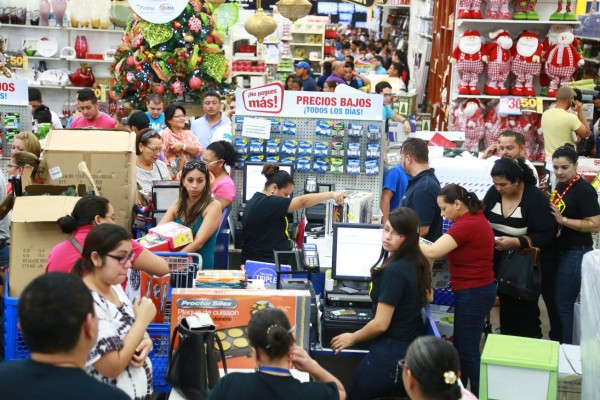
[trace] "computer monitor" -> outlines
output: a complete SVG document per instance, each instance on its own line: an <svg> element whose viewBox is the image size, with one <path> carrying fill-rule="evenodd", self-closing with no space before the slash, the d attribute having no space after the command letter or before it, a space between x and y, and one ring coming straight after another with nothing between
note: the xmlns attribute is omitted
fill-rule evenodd
<svg viewBox="0 0 600 400"><path fill-rule="evenodd" d="M266 179L264 175L262 175L262 170L265 163L261 162L246 162L244 167L243 203L247 203L254 195L255 193L263 190L265 185ZM280 170L286 171L293 177L293 172L294 168L292 163L279 163Z"/></svg>
<svg viewBox="0 0 600 400"><path fill-rule="evenodd" d="M328 15L333 14L337 14L338 12L338 4L334 2L318 2L317 5L318 14Z"/></svg>
<svg viewBox="0 0 600 400"><path fill-rule="evenodd" d="M338 5L338 9L340 13L354 13L355 11L355 7L353 4L343 3L339 3Z"/></svg>
<svg viewBox="0 0 600 400"><path fill-rule="evenodd" d="M338 223L333 225L332 270L332 278L336 280L360 282L368 281L371 279L370 270L373 265L375 265L381 255L382 243L381 225L377 224Z"/></svg>

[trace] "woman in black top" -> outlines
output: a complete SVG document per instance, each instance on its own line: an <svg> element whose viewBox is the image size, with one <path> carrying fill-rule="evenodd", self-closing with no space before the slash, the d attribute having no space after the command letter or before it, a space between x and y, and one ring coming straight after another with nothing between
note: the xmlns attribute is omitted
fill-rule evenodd
<svg viewBox="0 0 600 400"><path fill-rule="evenodd" d="M577 163L578 155L573 147L567 145L557 148L552 156L553 167L558 183L551 196L550 207L553 215L559 225L557 236L558 251L557 284L555 290L555 299L561 326L562 336L562 343L572 344L574 304L580 291L581 281L581 264L584 254L592 250L593 243L591 234L600 231L600 208L598 202L598 195L595 189L577 174Z"/></svg>
<svg viewBox="0 0 600 400"><path fill-rule="evenodd" d="M242 219L243 227L242 263L248 260L274 263L274 251L288 251L292 248L288 231L288 225L287 214L297 210L303 209L331 199L340 205L347 196L344 192L329 192L309 194L291 198L294 190L294 181L287 171L279 170L279 166L267 162L263 167L262 173L267 179L263 190L254 194L246 205Z"/></svg>
<svg viewBox="0 0 600 400"><path fill-rule="evenodd" d="M491 173L494 184L488 191L484 199L484 213L491 225L496 236L494 258L494 270L497 275L500 261L504 251L515 248L529 248L526 236L530 238L533 246L541 248L541 259L543 295L551 322L551 337L559 334L558 321L552 294L554 280L555 256L551 250L556 226L549 209L543 206L548 199L536 185L538 180L522 158L515 159L501 158L494 164ZM502 334L536 338L542 337L538 300L528 300L514 297L506 293L499 286L498 293L500 304L500 325Z"/></svg>
<svg viewBox="0 0 600 400"><path fill-rule="evenodd" d="M374 266L371 270L371 283L370 294L375 312L375 317L361 329L353 333L344 333L332 339L331 348L337 353L360 342L372 340L369 352L362 360L356 371L352 385L348 395L348 399L364 400L403 394L402 380L398 368L398 361L404 357L408 347L413 340L423 333L424 326L421 311L427 300L427 294L431 287L430 264L419 248L419 220L414 211L405 207L401 207L391 212L382 232L382 243L384 251L390 255L382 264Z"/></svg>
<svg viewBox="0 0 600 400"><path fill-rule="evenodd" d="M346 398L345 390L340 381L309 357L305 350L294 344L293 330L288 319L282 310L277 308L267 308L258 312L252 317L248 326L248 337L256 363L257 373L230 373L222 378L210 393L208 400L260 400L264 399L281 400L342 400ZM297 370L309 373L313 381L301 383L290 374L290 362Z"/></svg>

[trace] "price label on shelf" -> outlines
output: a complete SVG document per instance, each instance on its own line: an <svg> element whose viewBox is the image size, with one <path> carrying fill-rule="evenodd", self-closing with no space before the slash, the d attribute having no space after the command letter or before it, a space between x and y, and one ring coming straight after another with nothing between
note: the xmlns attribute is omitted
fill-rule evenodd
<svg viewBox="0 0 600 400"><path fill-rule="evenodd" d="M498 113L506 115L520 115L523 113L536 113L540 114L543 113L543 103L541 97L528 97L506 96L500 98Z"/></svg>
<svg viewBox="0 0 600 400"><path fill-rule="evenodd" d="M24 53L10 53L8 57L8 61L9 65L13 68L21 68L26 69L28 68L27 57Z"/></svg>
<svg viewBox="0 0 600 400"><path fill-rule="evenodd" d="M106 100L106 88L102 87L97 87L93 89L94 91L95 96L101 101L99 102L105 102Z"/></svg>
<svg viewBox="0 0 600 400"><path fill-rule="evenodd" d="M521 108L521 112L526 112L542 114L543 112L543 102L541 97L530 97L526 98L520 98Z"/></svg>

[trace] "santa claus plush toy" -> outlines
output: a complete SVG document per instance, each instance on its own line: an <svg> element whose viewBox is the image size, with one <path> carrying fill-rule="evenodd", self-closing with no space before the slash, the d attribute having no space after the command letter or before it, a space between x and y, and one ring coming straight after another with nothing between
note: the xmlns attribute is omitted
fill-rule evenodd
<svg viewBox="0 0 600 400"><path fill-rule="evenodd" d="M488 0L488 4L487 17L490 19L512 19L512 14L509 9L510 0Z"/></svg>
<svg viewBox="0 0 600 400"><path fill-rule="evenodd" d="M513 42L506 30L498 30L489 33L489 37L495 41L486 45L486 50L489 56L487 74L488 80L484 87L484 93L491 95L508 95L508 89L503 86L510 72L511 60L511 50Z"/></svg>
<svg viewBox="0 0 600 400"><path fill-rule="evenodd" d="M465 132L465 140L461 148L474 151L479 151L479 145L485 134L485 123L483 113L483 109L480 103L477 99L467 99L462 105L461 109L458 110L458 118L460 122L461 130Z"/></svg>
<svg viewBox="0 0 600 400"><path fill-rule="evenodd" d="M525 144L526 158L530 161L535 161L537 156L538 147L537 140L537 130L539 127L540 119L536 113L524 113L517 118L518 125L522 127L522 133L525 139Z"/></svg>
<svg viewBox="0 0 600 400"><path fill-rule="evenodd" d="M480 10L480 5L481 7L482 0L459 0L458 7L458 19L483 19L482 14Z"/></svg>
<svg viewBox="0 0 600 400"><path fill-rule="evenodd" d="M486 149L493 144L495 145L501 132L498 128L500 124L500 116L498 113L498 100L492 100L486 104L488 108L485 115L484 120L485 127L484 148Z"/></svg>
<svg viewBox="0 0 600 400"><path fill-rule="evenodd" d="M563 32L557 36L557 43L550 46L547 51L544 58L546 59L545 66L546 73L550 79L550 83L548 91L548 96L555 97L559 86L563 86L567 84L572 77L577 68L582 66L585 62L572 44L574 39L573 33L568 32Z"/></svg>
<svg viewBox="0 0 600 400"><path fill-rule="evenodd" d="M477 84L479 76L484 70L484 62L487 62L487 53L486 48L482 44L481 36L479 32L474 30L467 30L461 37L458 44L453 51L450 62L455 63L460 80L458 87L458 94L471 94L475 95L480 94Z"/></svg>
<svg viewBox="0 0 600 400"><path fill-rule="evenodd" d="M515 83L511 90L511 95L522 96L535 96L535 92L533 88L533 78L541 73L541 61L542 47L537 34L529 31L524 31L519 35L517 40L512 49L512 53L513 59L511 65L511 71L515 77Z"/></svg>
<svg viewBox="0 0 600 400"><path fill-rule="evenodd" d="M558 35L559 35L565 32L573 33L573 29L571 26L564 24L554 24L550 26L549 31L546 37L542 43L542 48L543 54L546 54L550 46L558 43L557 41ZM542 87L541 95L547 95L548 88L550 81L542 65L542 72L539 77L540 83ZM577 50L581 55L582 53L579 40L576 38L574 38L572 45L576 47Z"/></svg>

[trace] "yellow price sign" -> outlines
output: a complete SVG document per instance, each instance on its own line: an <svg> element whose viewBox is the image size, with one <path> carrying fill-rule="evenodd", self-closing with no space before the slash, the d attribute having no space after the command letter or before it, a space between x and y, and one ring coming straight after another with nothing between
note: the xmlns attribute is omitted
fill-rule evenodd
<svg viewBox="0 0 600 400"><path fill-rule="evenodd" d="M102 87L95 87L94 90L93 88L95 96L101 101L99 102L105 102L106 100L106 88Z"/></svg>
<svg viewBox="0 0 600 400"><path fill-rule="evenodd" d="M529 112L541 114L543 113L543 102L541 97L521 97L520 100L520 106L521 112Z"/></svg>
<svg viewBox="0 0 600 400"><path fill-rule="evenodd" d="M20 54L17 53L9 55L8 60L9 65L13 68L22 68L26 69L27 67L27 56L23 54Z"/></svg>

